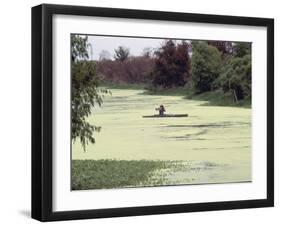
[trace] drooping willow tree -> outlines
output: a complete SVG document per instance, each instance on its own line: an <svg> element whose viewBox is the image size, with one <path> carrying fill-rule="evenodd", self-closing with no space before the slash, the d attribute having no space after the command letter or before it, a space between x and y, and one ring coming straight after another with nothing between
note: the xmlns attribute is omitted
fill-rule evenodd
<svg viewBox="0 0 281 226"><path fill-rule="evenodd" d="M87 120L88 116L91 114L92 108L96 106L96 105L100 106L102 104L102 100L103 94L108 92L107 90L99 88L99 84L100 82L96 72L96 68L94 62L89 61L89 57L88 50L90 46L87 36L71 35L71 73L72 83L71 96L72 94L71 102L71 106L72 134L71 132L72 140L74 141L79 138L85 152L86 146L89 142L91 143L95 143L94 132L99 132L102 127L90 124Z"/></svg>

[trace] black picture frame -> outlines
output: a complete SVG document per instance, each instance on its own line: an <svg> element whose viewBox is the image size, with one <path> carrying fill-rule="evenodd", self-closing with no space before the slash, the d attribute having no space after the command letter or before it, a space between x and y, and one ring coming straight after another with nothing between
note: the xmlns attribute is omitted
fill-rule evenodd
<svg viewBox="0 0 281 226"><path fill-rule="evenodd" d="M75 219L98 218L130 216L141 215L203 211L236 209L266 207L274 206L274 19L230 16L209 15L183 13L109 8L74 6L43 4L32 8L32 218L43 221L71 220ZM172 204L168 205L102 209L83 210L79 210L56 212L52 210L52 166L52 104L52 47L52 18L54 14L104 17L117 18L140 19L205 23L231 25L242 25L263 27L267 27L267 173L267 199L232 201L185 204Z"/></svg>

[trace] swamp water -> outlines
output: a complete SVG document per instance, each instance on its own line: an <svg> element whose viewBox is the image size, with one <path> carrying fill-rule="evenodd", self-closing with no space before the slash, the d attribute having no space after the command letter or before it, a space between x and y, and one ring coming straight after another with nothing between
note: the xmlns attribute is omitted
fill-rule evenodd
<svg viewBox="0 0 281 226"><path fill-rule="evenodd" d="M185 99L180 96L168 96L146 95L140 90L111 89L111 95L106 95L101 108L94 108L92 115L88 118L91 124L102 127L100 132L94 134L96 144L89 144L85 153L81 145L77 140L72 146L72 160L134 160L167 161L169 168L155 170L150 176L150 182L146 185L159 185L159 178L161 178L161 184L182 184L215 183L246 182L251 181L251 109L232 107L202 106L206 102ZM143 115L149 115L158 114L155 110L161 103L165 106L167 114L188 114L188 117L178 118L142 118Z"/></svg>

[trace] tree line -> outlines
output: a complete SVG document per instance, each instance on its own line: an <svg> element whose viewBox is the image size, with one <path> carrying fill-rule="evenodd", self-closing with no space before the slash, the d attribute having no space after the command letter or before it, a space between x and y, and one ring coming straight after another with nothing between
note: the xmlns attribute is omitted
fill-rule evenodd
<svg viewBox="0 0 281 226"><path fill-rule="evenodd" d="M224 41L184 41L166 40L157 50L145 49L142 56L130 56L130 52L128 48L120 46L115 51L114 60L107 58L103 58L98 61L94 62L97 67L97 72L104 81L112 83L119 83L134 84L145 83L151 88L161 88L165 89L177 87L185 87L196 94L213 91L221 91L227 95L233 95L233 101L237 102L251 97L251 43L234 42Z"/></svg>

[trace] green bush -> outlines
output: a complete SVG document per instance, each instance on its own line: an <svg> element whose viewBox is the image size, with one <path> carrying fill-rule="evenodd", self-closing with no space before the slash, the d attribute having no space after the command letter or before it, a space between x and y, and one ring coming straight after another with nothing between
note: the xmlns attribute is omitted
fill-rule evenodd
<svg viewBox="0 0 281 226"><path fill-rule="evenodd" d="M216 84L220 87L221 87L224 92L225 93L229 92L232 93L236 102L243 99L250 98L251 96L251 57L250 55L246 55L242 57L230 57L225 64L222 70L222 72L218 79L217 78Z"/></svg>
<svg viewBox="0 0 281 226"><path fill-rule="evenodd" d="M167 40L155 53L155 64L153 70L151 74L152 80L152 84L155 88L160 86L166 88L178 87L183 86L189 81L190 75L190 66L191 66L189 53L190 44L184 41L180 42L182 43L177 43L172 40Z"/></svg>
<svg viewBox="0 0 281 226"><path fill-rule="evenodd" d="M191 62L192 68L192 80L194 91L197 93L201 93L213 90L213 83L218 77L220 73L222 63L221 54L218 49L214 47L209 45L205 42L192 42L192 46L193 50Z"/></svg>

